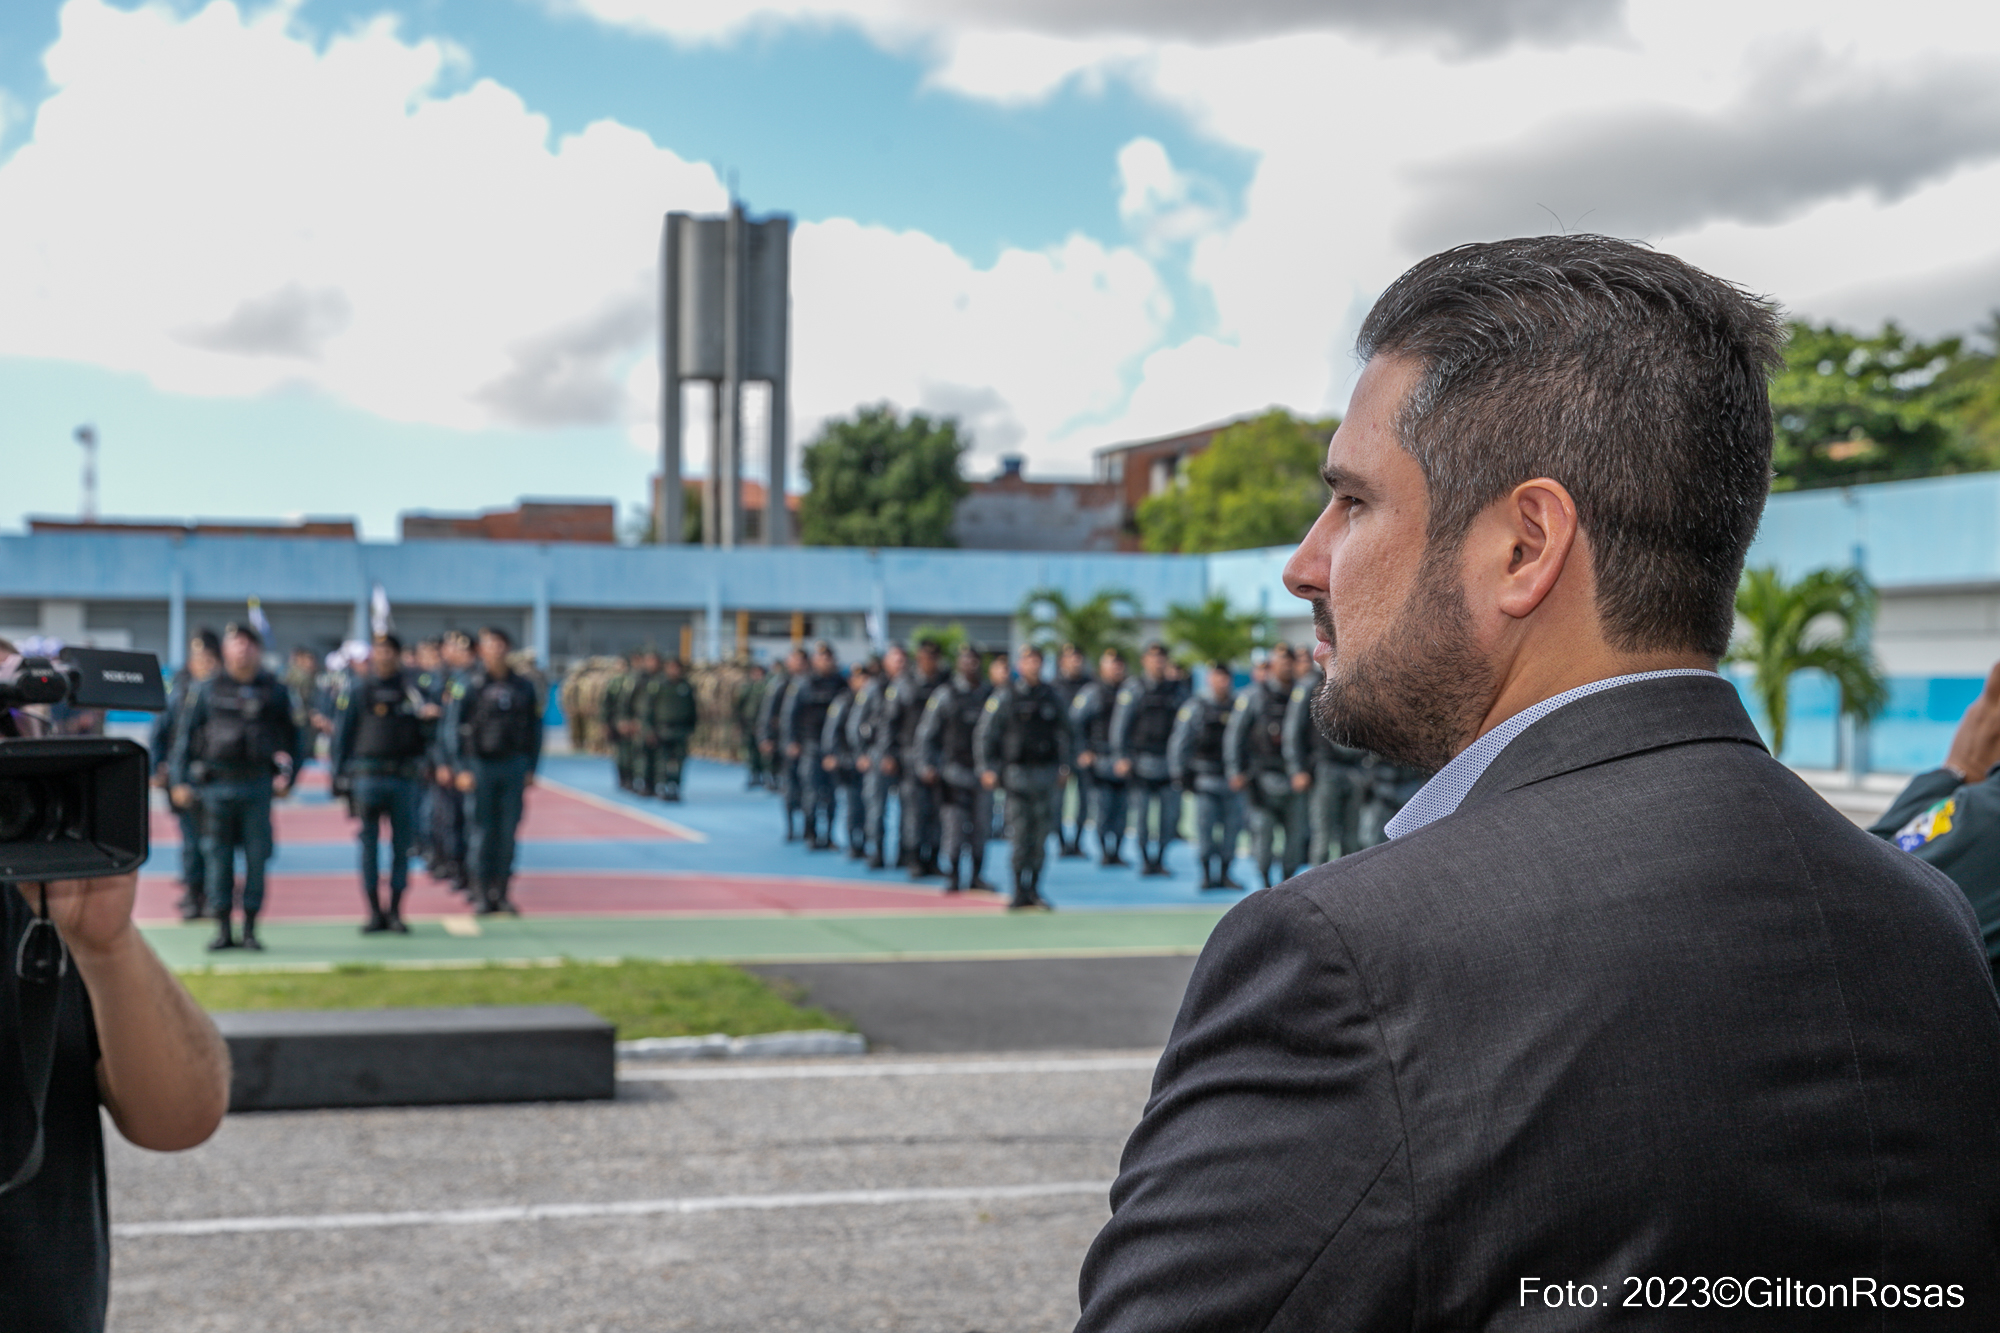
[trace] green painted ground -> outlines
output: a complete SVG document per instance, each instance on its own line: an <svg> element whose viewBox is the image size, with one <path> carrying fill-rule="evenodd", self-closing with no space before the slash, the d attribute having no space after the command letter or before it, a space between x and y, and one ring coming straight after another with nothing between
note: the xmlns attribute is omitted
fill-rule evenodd
<svg viewBox="0 0 2000 1333"><path fill-rule="evenodd" d="M259 929L266 951L212 955L203 949L214 928L206 924L143 928L154 949L175 970L321 970L346 961L392 966L474 966L488 961L609 960L628 958L738 962L973 957L1045 957L1198 952L1223 909L1193 908L1015 916L864 916L481 919L477 938L451 935L437 921L415 924L409 936L360 935L352 924L270 924Z"/></svg>

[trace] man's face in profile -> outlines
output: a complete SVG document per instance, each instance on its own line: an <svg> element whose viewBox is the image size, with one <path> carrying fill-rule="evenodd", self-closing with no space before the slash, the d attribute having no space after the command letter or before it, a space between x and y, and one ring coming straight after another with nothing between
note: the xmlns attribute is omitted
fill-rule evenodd
<svg viewBox="0 0 2000 1333"><path fill-rule="evenodd" d="M1318 641L1312 651L1326 676L1313 702L1315 722L1333 739L1423 768L1441 768L1470 738L1467 715L1475 728L1491 691L1492 671L1475 645L1456 550L1434 552L1428 542L1429 497L1421 466L1399 443L1395 417L1420 376L1420 366L1406 359L1380 355L1369 362L1357 383L1348 414L1328 446L1326 478L1334 494L1285 570L1287 588L1312 603Z"/></svg>

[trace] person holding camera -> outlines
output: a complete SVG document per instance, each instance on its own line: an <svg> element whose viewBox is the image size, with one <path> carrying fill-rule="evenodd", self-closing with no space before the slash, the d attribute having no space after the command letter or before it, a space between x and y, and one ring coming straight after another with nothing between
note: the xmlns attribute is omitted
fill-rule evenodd
<svg viewBox="0 0 2000 1333"><path fill-rule="evenodd" d="M469 675L444 722L457 791L469 797L466 868L477 911L483 915L505 912L519 915L509 891L515 856L515 834L523 814L526 788L533 782L542 744L541 706L534 683L510 666L511 635L491 625L478 634L478 667Z"/></svg>
<svg viewBox="0 0 2000 1333"><path fill-rule="evenodd" d="M261 951L255 925L265 897L265 866L273 851L271 800L288 793L308 745L295 721L290 692L262 663L263 637L253 625L230 624L222 639L222 671L196 688L183 726L177 729L170 769L172 798L177 806L193 801L198 790L203 816L202 846L208 880L208 901L218 920L218 932L208 946L211 952L242 947ZM244 857L243 928L240 940L232 933L235 857L240 849Z"/></svg>
<svg viewBox="0 0 2000 1333"><path fill-rule="evenodd" d="M437 707L426 699L411 675L402 669L401 639L387 632L375 637L367 669L343 695L336 716L330 758L336 781L346 782L352 809L360 823L360 874L369 914L362 933L409 933L399 914L408 883L409 861L415 836L417 799ZM385 910L379 894L379 845L381 824L386 817L390 828L390 898Z"/></svg>
<svg viewBox="0 0 2000 1333"><path fill-rule="evenodd" d="M105 878L0 886L0 1323L12 1333L91 1333L104 1327L108 1296L110 1238L100 1106L130 1143L160 1152L193 1148L212 1135L227 1109L230 1083L229 1053L211 1021L151 950L131 920L138 877L136 872ZM39 718L0 708L0 738L27 738L47 730ZM14 658L12 646L0 641L0 658Z"/></svg>

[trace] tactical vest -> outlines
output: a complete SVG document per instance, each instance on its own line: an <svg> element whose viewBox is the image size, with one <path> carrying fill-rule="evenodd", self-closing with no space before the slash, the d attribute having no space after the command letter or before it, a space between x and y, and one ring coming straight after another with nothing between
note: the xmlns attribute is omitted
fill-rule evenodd
<svg viewBox="0 0 2000 1333"><path fill-rule="evenodd" d="M985 682L970 688L961 688L955 680L946 690L946 696L940 703L939 752L944 763L968 769L976 764L973 745L975 733L991 689Z"/></svg>
<svg viewBox="0 0 2000 1333"><path fill-rule="evenodd" d="M1051 687L1044 683L1029 689L1017 689L1011 692L1006 719L1007 729L1003 739L1003 757L1008 764L1053 765L1060 761L1059 729L1066 724L1061 699Z"/></svg>
<svg viewBox="0 0 2000 1333"><path fill-rule="evenodd" d="M350 692L350 706L356 710L355 757L374 760L411 760L421 756L425 748L422 725L410 684L401 674L385 680L370 674Z"/></svg>
<svg viewBox="0 0 2000 1333"><path fill-rule="evenodd" d="M1109 733L1117 689L1108 681L1085 686L1089 693L1084 706L1088 714L1083 727L1085 748L1100 755L1110 749Z"/></svg>
<svg viewBox="0 0 2000 1333"><path fill-rule="evenodd" d="M1203 709L1202 725L1189 763L1195 772L1207 775L1221 774L1224 770L1224 742L1229 719L1228 709L1216 704L1205 703L1197 705Z"/></svg>
<svg viewBox="0 0 2000 1333"><path fill-rule="evenodd" d="M484 760L530 753L538 721L528 691L521 689L513 675L503 679L488 679L480 682L471 699L467 731L473 753Z"/></svg>
<svg viewBox="0 0 2000 1333"><path fill-rule="evenodd" d="M914 746L916 733L930 696L943 684L943 678L927 678L913 672L897 681L894 686L896 701L896 741L899 748L906 752Z"/></svg>
<svg viewBox="0 0 2000 1333"><path fill-rule="evenodd" d="M254 770L270 766L277 751L269 711L274 696L276 679L262 672L249 682L240 682L223 672L212 679L208 688L208 714L199 739L198 758L213 769Z"/></svg>
<svg viewBox="0 0 2000 1333"><path fill-rule="evenodd" d="M1135 714L1128 726L1126 737L1128 751L1136 754L1164 755L1167 750L1179 704L1174 683L1163 679L1145 684L1134 704Z"/></svg>
<svg viewBox="0 0 2000 1333"><path fill-rule="evenodd" d="M828 712L835 700L846 687L844 679L836 673L825 675L815 674L806 678L800 687L802 693L794 706L794 721L795 733L803 744L815 746L819 744Z"/></svg>
<svg viewBox="0 0 2000 1333"><path fill-rule="evenodd" d="M1248 760L1251 766L1260 770L1281 771L1285 768L1283 750L1284 720L1289 701L1290 690L1274 691L1268 684L1256 686L1251 707L1255 715L1248 720L1250 730L1247 739Z"/></svg>

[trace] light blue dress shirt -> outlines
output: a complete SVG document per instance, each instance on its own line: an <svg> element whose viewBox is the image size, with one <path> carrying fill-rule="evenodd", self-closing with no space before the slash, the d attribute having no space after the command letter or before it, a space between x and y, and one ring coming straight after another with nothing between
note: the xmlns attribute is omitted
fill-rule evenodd
<svg viewBox="0 0 2000 1333"><path fill-rule="evenodd" d="M1534 704L1487 731L1433 776L1383 828L1389 839L1399 838L1455 812L1481 776L1511 741L1536 722L1565 705L1595 693L1633 683L1680 676L1719 676L1713 671L1685 668L1622 675L1588 683Z"/></svg>

